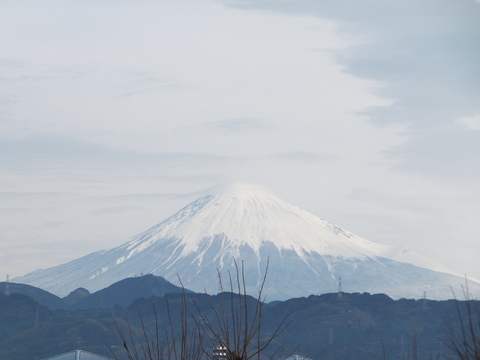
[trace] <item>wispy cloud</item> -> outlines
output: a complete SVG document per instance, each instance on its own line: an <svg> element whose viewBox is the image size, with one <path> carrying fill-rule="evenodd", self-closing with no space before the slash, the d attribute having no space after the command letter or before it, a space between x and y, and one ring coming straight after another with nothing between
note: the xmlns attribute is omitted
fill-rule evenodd
<svg viewBox="0 0 480 360"><path fill-rule="evenodd" d="M437 204L431 206L421 205L418 204L418 199L407 198L403 196L400 196L394 193L388 193L369 188L361 187L355 187L349 197L356 201L372 203L378 204L382 208L388 207L415 213L418 215L426 213L431 214L435 213Z"/></svg>
<svg viewBox="0 0 480 360"><path fill-rule="evenodd" d="M338 156L330 154L323 154L310 152L300 151L296 151L292 152L287 152L272 154L271 157L273 159L283 161L299 162L312 163L319 163L331 161L338 159Z"/></svg>
<svg viewBox="0 0 480 360"><path fill-rule="evenodd" d="M180 129L179 132L186 132L190 133L196 131L201 131L219 133L229 135L234 135L238 134L243 135L273 131L276 127L274 125L267 121L259 119L245 118L239 118L237 119L231 119L204 123L197 125Z"/></svg>
<svg viewBox="0 0 480 360"><path fill-rule="evenodd" d="M456 122L464 126L468 129L473 130L480 130L480 113L476 113L475 115L463 117L456 119Z"/></svg>
<svg viewBox="0 0 480 360"><path fill-rule="evenodd" d="M128 72L117 77L119 82L116 87L115 92L118 97L127 97L151 92L155 92L161 89L167 88L174 89L179 89L188 88L188 85L178 80L173 79L167 76L163 76L154 72L142 72L139 71L135 72Z"/></svg>
<svg viewBox="0 0 480 360"><path fill-rule="evenodd" d="M397 160L397 164L392 166L394 170L420 174L440 182L446 181L465 185L478 186L478 181L480 177L480 132L467 130L449 129L450 130L424 132L410 139L405 145L391 149L387 154L392 158Z"/></svg>
<svg viewBox="0 0 480 360"><path fill-rule="evenodd" d="M0 138L0 166L38 166L39 162L53 164L57 163L98 164L128 166L142 164L163 164L167 163L176 164L194 164L198 165L212 163L219 163L247 161L249 157L225 156L210 153L188 152L142 153L135 151L119 150L69 136L61 135L44 135L30 138L18 139L10 139Z"/></svg>
<svg viewBox="0 0 480 360"><path fill-rule="evenodd" d="M51 222L49 222L41 224L40 227L47 228L56 229L60 228L65 225L65 222L53 221Z"/></svg>
<svg viewBox="0 0 480 360"><path fill-rule="evenodd" d="M115 207L110 207L102 208L91 213L93 215L116 214L121 213L134 211L139 209L138 207L126 206L113 206Z"/></svg>
<svg viewBox="0 0 480 360"><path fill-rule="evenodd" d="M13 207L0 207L0 213L11 215L12 214L17 214L21 215L30 214L36 213L40 211L47 211L52 209L50 208L43 208ZM0 195L0 199L4 198L3 197L1 193Z"/></svg>

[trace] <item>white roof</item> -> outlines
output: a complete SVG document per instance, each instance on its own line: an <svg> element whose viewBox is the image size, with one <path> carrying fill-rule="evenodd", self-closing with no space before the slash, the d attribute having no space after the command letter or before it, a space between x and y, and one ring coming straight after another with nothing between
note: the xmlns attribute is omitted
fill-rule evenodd
<svg viewBox="0 0 480 360"><path fill-rule="evenodd" d="M41 360L111 360L113 359L107 357L98 355L84 351L80 350L74 350L74 351L50 357Z"/></svg>
<svg viewBox="0 0 480 360"><path fill-rule="evenodd" d="M309 358L304 356L295 354L296 355L292 355L286 358L285 360L313 360Z"/></svg>

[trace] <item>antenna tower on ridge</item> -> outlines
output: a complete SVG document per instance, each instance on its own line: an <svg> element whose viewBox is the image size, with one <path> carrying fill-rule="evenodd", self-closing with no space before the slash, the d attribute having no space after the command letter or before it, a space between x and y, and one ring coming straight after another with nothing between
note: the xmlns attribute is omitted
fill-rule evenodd
<svg viewBox="0 0 480 360"><path fill-rule="evenodd" d="M5 291L5 295L8 296L10 295L10 287L9 278L9 274L7 274L6 280Z"/></svg>
<svg viewBox="0 0 480 360"><path fill-rule="evenodd" d="M338 283L338 292L337 296L338 300L341 300L343 298L342 285L342 280L341 276L339 276Z"/></svg>

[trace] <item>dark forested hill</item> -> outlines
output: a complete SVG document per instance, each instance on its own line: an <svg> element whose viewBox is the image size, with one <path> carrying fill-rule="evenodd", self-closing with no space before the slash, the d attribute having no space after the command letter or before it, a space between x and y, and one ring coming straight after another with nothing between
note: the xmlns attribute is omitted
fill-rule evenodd
<svg viewBox="0 0 480 360"><path fill-rule="evenodd" d="M335 294L297 298L265 305L263 312L262 334L267 336L272 333L281 320L287 317L291 324L280 337L274 341L273 348L282 347L283 356L293 351L316 360L357 359L384 359L384 353L386 359L412 359L415 352L419 359L430 359L448 351L444 344L446 326L445 319L449 314L454 326L460 326L455 301L408 300L404 299L395 301L383 294L371 295L367 293L345 293L341 299ZM138 299L125 308L117 305L106 308L75 310L48 309L26 295L14 294L8 296L0 295L0 360L34 360L72 350L77 348L103 355L108 355L110 346L121 358L123 344L120 339L115 323L126 332L129 321L133 336L141 340L142 332L139 317L141 313L148 334L152 334L155 323L155 315L160 324L171 321L174 325L176 336L180 336L180 326L182 314L182 304L186 302L191 312L189 327L193 327L195 322L213 320L225 303L237 306L238 298L227 293L212 296L204 294L188 293ZM256 302L255 298L247 297L249 309L255 309ZM458 302L463 309L466 302ZM279 352L274 359L282 357ZM462 317L468 315L463 310ZM268 350L264 355L272 355Z"/></svg>
<svg viewBox="0 0 480 360"><path fill-rule="evenodd" d="M153 296L158 297L164 296L167 294L179 294L183 292L182 288L174 285L166 280L162 277L149 274L140 277L128 278L115 283L104 289L82 298L72 305L73 309L104 308L110 308L115 304L125 307L131 304L133 300L143 297L148 298ZM184 291L190 292L188 289Z"/></svg>
<svg viewBox="0 0 480 360"><path fill-rule="evenodd" d="M42 289L29 285L17 283L9 283L10 293L13 294L21 294L26 295L33 299L40 304L45 306L51 309L61 309L69 307L61 298ZM0 282L0 292L1 294L5 293L6 286L6 282Z"/></svg>

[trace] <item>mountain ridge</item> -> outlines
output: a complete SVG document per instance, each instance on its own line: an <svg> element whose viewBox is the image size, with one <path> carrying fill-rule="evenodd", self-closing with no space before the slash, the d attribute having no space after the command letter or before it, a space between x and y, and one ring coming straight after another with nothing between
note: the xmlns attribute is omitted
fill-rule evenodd
<svg viewBox="0 0 480 360"><path fill-rule="evenodd" d="M389 252L389 247L371 242L282 200L269 191L255 185L235 184L214 195L206 195L189 204L167 219L114 248L93 253L67 263L49 269L37 271L15 279L22 282L34 284L55 293L66 294L74 287L84 287L92 291L99 290L121 279L144 273L159 275L174 283L180 278L183 284L194 291L214 293L220 289L218 271L224 276L235 275L239 263L243 261L246 282L250 291L257 291L269 262L268 279L265 290L271 300L276 300L337 291L340 275L349 291L382 292L397 298L404 297L421 298L426 291L438 299L451 297L450 285L458 289L465 281L461 278L393 260L382 255ZM480 284L472 283L472 287L480 289Z"/></svg>
<svg viewBox="0 0 480 360"><path fill-rule="evenodd" d="M264 305L262 328L264 334L272 333L281 318L288 316L292 323L278 339L284 349L309 356L314 359L324 360L357 359L375 359L385 357L385 351L389 359L405 359L406 354L411 354L414 339L418 340L418 359L430 359L441 350L446 357L451 353L438 342L444 340L446 327L445 318L450 315L453 328L461 330L461 322L468 324L467 311L461 311L461 319L457 316L456 305L464 310L468 303L464 300L455 301L411 300L404 299L394 300L384 294L352 293L344 292L340 301L337 293L295 298ZM154 308L161 322L171 316L174 324L179 324L182 308L182 294L165 297L140 298L127 307L115 307L114 311L108 311L104 308L81 310L54 311L40 305L26 295L14 294L7 297L0 294L0 328L2 335L0 342L0 358L4 360L22 360L44 358L69 351L77 345L80 337L82 349L100 354L111 354L106 344L122 359L123 344L113 321L126 327L126 319L130 319L133 334L141 335L142 331L139 312L148 330L153 332L156 324ZM207 317L213 320L212 305L218 308L229 297L224 295L186 294L186 299L193 299ZM250 303L255 307L255 298L249 298ZM269 352L263 352L267 357L274 356ZM479 306L479 302L475 301L473 306ZM167 299L170 306L165 306Z"/></svg>

